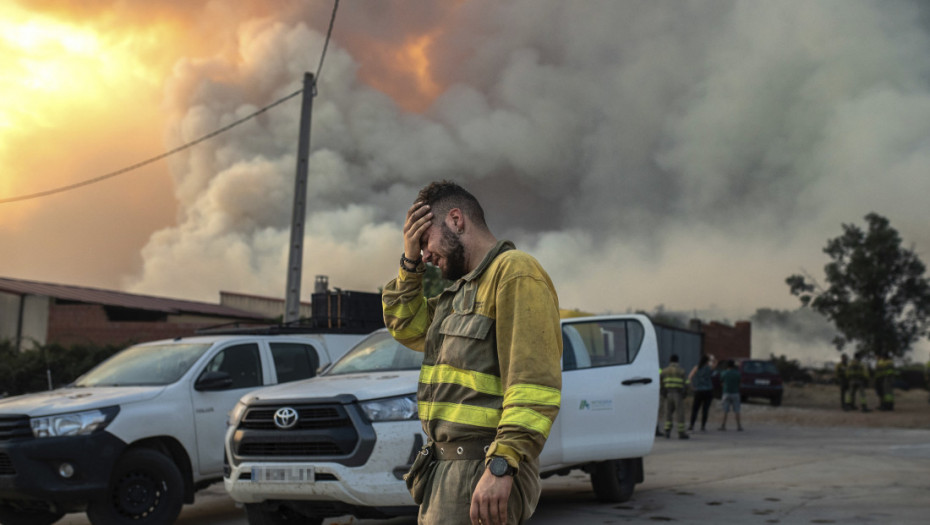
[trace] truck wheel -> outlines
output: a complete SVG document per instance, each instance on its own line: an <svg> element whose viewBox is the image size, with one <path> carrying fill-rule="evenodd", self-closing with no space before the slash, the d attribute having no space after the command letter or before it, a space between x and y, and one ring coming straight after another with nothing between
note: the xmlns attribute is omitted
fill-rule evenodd
<svg viewBox="0 0 930 525"><path fill-rule="evenodd" d="M87 511L88 519L95 525L171 525L180 513L183 497L183 482L179 469L170 459L160 452L150 449L138 448L127 451L116 465L110 479L108 493L100 499L91 503Z"/></svg>
<svg viewBox="0 0 930 525"><path fill-rule="evenodd" d="M297 513L283 506L271 507L259 502L258 504L245 504L245 508L249 525L292 525L296 524L307 525L321 525L324 518L310 518Z"/></svg>
<svg viewBox="0 0 930 525"><path fill-rule="evenodd" d="M591 475L592 486L599 501L606 503L619 503L628 501L632 497L636 482L630 460L609 460L596 463L595 468Z"/></svg>
<svg viewBox="0 0 930 525"><path fill-rule="evenodd" d="M58 513L41 510L29 510L17 509L7 506L0 506L0 524L5 525L50 525L56 522L64 516L64 513Z"/></svg>
<svg viewBox="0 0 930 525"><path fill-rule="evenodd" d="M783 395L779 394L770 398L770 402L771 406L780 406L782 401L782 396Z"/></svg>

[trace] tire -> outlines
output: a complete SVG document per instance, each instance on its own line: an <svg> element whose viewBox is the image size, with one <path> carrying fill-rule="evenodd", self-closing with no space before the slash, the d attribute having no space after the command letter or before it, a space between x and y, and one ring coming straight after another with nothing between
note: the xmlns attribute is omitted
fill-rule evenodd
<svg viewBox="0 0 930 525"><path fill-rule="evenodd" d="M610 460L596 463L595 468L591 475L591 482L598 501L605 503L620 503L628 501L632 496L636 483L631 460Z"/></svg>
<svg viewBox="0 0 930 525"><path fill-rule="evenodd" d="M95 525L171 525L179 515L183 502L183 481L178 467L165 455L155 450L142 448L128 450L118 462L113 471L106 496L91 503L87 511L88 519Z"/></svg>
<svg viewBox="0 0 930 525"><path fill-rule="evenodd" d="M780 406L782 401L782 397L781 395L777 395L770 398L770 402L771 406Z"/></svg>
<svg viewBox="0 0 930 525"><path fill-rule="evenodd" d="M42 510L15 509L8 506L0 506L0 524L5 525L50 525L61 519L65 514Z"/></svg>
<svg viewBox="0 0 930 525"><path fill-rule="evenodd" d="M282 506L274 507L261 503L256 504L245 504L245 508L249 525L321 525L324 518L311 518L302 515Z"/></svg>

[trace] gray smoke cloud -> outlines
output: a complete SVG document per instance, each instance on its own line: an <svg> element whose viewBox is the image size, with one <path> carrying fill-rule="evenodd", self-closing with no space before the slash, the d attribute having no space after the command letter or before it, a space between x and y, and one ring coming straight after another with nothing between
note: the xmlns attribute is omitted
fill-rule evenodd
<svg viewBox="0 0 930 525"><path fill-rule="evenodd" d="M417 190L433 179L455 178L483 201L492 230L536 256L553 276L563 307L599 312L619 312L665 305L676 310L726 313L731 319L746 318L759 307L795 308L783 278L804 268L819 276L825 241L840 234L842 223L859 222L871 210L886 216L927 261L926 196L930 194L930 39L919 3L854 1L575 2L480 0L416 11L410 2L342 3L314 104L303 290L309 294L314 274L328 275L333 286L372 292L393 276L402 246L401 221ZM219 289L283 297L300 101L294 100L174 159L172 166L180 212L175 226L154 233L143 251L144 267L126 286L136 291L214 300ZM329 18L329 6L314 6L242 22L234 48L214 57L179 62L166 90L166 105L179 116L168 135L172 145L193 139L300 88L303 72L316 70ZM411 112L361 78L359 70L392 71L371 49L400 45L408 35L429 33L431 74L442 91L423 112ZM760 346L754 354L785 353Z"/></svg>

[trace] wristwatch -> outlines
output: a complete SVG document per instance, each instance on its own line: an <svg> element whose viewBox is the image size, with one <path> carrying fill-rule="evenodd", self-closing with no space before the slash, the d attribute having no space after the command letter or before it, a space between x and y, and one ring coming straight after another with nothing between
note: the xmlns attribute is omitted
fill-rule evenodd
<svg viewBox="0 0 930 525"><path fill-rule="evenodd" d="M494 475L498 477L508 476L513 476L515 473L515 469L511 467L505 458L498 456L494 456L488 464L488 470Z"/></svg>

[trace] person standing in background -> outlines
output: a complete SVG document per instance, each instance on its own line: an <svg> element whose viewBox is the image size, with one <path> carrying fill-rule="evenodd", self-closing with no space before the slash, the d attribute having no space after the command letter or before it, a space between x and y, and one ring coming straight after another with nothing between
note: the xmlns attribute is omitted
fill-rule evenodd
<svg viewBox="0 0 930 525"><path fill-rule="evenodd" d="M848 358L846 354L842 354L840 362L835 366L835 379L840 388L840 395L841 409L846 410L850 408L847 402L847 393L849 388L848 367Z"/></svg>
<svg viewBox="0 0 930 525"><path fill-rule="evenodd" d="M694 367L689 374L688 379L694 391L694 397L692 403L689 431L693 431L696 420L699 410L701 411L701 422L700 431L706 431L706 424L708 417L708 413L713 397L713 385L712 380L713 368L713 358L706 355L702 355L699 364Z"/></svg>
<svg viewBox="0 0 930 525"><path fill-rule="evenodd" d="M850 362L847 369L847 375L849 382L849 388L847 400L847 405L854 411L860 404L862 412L869 412L865 399L865 392L868 382L868 372L866 366L860 361L860 354L856 353Z"/></svg>
<svg viewBox="0 0 930 525"><path fill-rule="evenodd" d="M894 393L894 380L896 373L893 361L887 354L883 354L878 360L876 364L875 376L876 388L880 385L879 394L879 410L886 411L893 411L895 398Z"/></svg>
<svg viewBox="0 0 930 525"><path fill-rule="evenodd" d="M721 374L722 392L722 401L724 413L723 420L718 430L725 431L726 429L727 417L731 409L734 411L738 431L743 431L740 419L740 390L741 375L735 363L732 359L727 362L727 369Z"/></svg>
<svg viewBox="0 0 930 525"><path fill-rule="evenodd" d="M673 414L676 418L679 439L688 439L689 437L685 430L684 401L686 384L685 373L679 364L679 358L677 354L671 354L669 365L660 374L661 389L664 393L665 401L665 437L670 438Z"/></svg>

